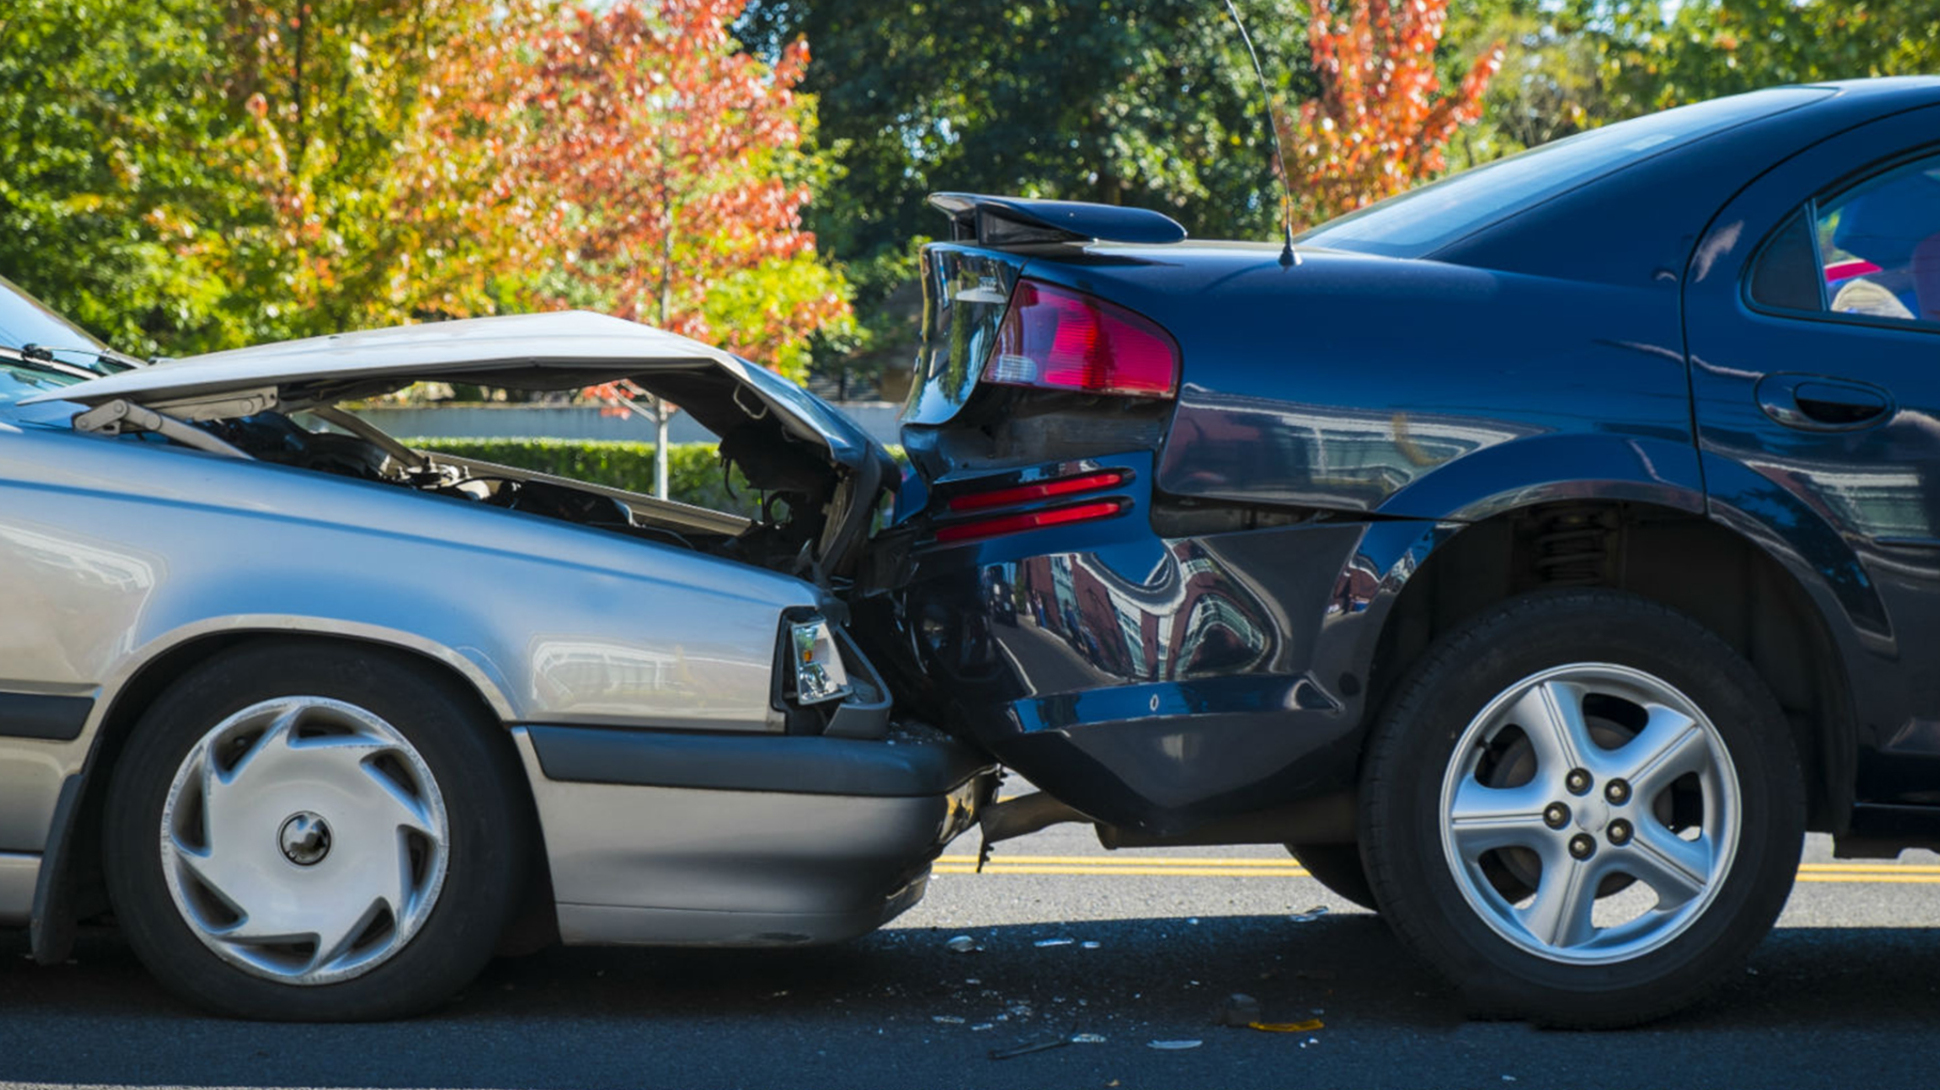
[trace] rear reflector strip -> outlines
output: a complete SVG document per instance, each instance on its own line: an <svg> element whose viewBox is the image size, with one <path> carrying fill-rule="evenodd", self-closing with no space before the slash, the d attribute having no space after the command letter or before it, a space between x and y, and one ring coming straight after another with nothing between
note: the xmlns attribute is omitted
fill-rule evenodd
<svg viewBox="0 0 1940 1090"><path fill-rule="evenodd" d="M938 528L935 537L941 543L1006 534L1052 526L1098 520L1118 515L1128 504L1121 500L1105 500L1085 503L1043 511L1015 514L947 525Z"/></svg>
<svg viewBox="0 0 1940 1090"><path fill-rule="evenodd" d="M955 496L949 499L947 505L950 511L972 511L1012 505L1117 486L1125 481L1126 473L1111 471L1057 479L987 491L976 492Z"/></svg>

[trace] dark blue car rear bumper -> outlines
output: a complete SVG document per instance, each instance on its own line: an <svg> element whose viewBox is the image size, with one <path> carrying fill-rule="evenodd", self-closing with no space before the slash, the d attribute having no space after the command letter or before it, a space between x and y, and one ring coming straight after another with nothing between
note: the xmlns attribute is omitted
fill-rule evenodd
<svg viewBox="0 0 1940 1090"><path fill-rule="evenodd" d="M1151 522L1150 454L1089 460L1068 470L1124 469L1126 510L1116 518L949 544L934 541L935 522L916 520L882 546L895 570L880 577L895 602L895 642L916 710L973 741L1050 793L1102 822L1157 835L1172 835L1226 816L1255 812L1352 787L1375 648L1388 602L1435 541L1435 524L1411 520L1327 521L1190 536L1162 536ZM986 473L976 479L979 489L1010 483ZM944 495L961 479L934 483Z"/></svg>

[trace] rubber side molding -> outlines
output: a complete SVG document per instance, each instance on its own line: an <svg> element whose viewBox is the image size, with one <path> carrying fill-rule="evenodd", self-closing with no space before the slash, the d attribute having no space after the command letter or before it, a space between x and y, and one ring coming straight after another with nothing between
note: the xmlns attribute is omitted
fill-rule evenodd
<svg viewBox="0 0 1940 1090"><path fill-rule="evenodd" d="M94 703L93 699L86 697L0 692L0 736L61 741L71 741L79 737Z"/></svg>
<svg viewBox="0 0 1940 1090"><path fill-rule="evenodd" d="M700 733L629 729L528 725L524 726L545 776L554 781L601 784L864 797L924 797L944 795L991 766L992 762L962 744L940 735L899 732L881 741L801 735Z"/></svg>
<svg viewBox="0 0 1940 1090"><path fill-rule="evenodd" d="M930 194L928 202L951 217L952 241L973 242L991 247L1094 240L1127 243L1173 244L1188 237L1185 228L1172 218L1148 209L1089 203L948 192Z"/></svg>

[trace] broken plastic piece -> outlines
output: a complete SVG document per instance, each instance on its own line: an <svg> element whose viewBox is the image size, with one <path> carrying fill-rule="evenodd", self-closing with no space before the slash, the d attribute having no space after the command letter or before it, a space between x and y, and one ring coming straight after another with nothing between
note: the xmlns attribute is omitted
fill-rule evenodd
<svg viewBox="0 0 1940 1090"><path fill-rule="evenodd" d="M1246 1022L1247 1028L1266 1032L1285 1033L1298 1033L1315 1031L1324 1028L1324 1023L1318 1019L1285 1023L1269 1023L1258 1021Z"/></svg>
<svg viewBox="0 0 1940 1090"><path fill-rule="evenodd" d="M1177 1040L1153 1040L1148 1042L1148 1047L1157 1050L1175 1051L1192 1049L1200 1047L1204 1042L1200 1039L1181 1039Z"/></svg>
<svg viewBox="0 0 1940 1090"><path fill-rule="evenodd" d="M1216 1013L1214 1020L1216 1024L1235 1027L1239 1027L1257 1024L1262 1016L1261 1004L1255 997L1242 993L1234 993L1225 999Z"/></svg>
<svg viewBox="0 0 1940 1090"><path fill-rule="evenodd" d="M1102 944L1097 941L1087 940L1080 944L1083 949L1091 950L1100 949Z"/></svg>
<svg viewBox="0 0 1940 1090"><path fill-rule="evenodd" d="M1305 912L1292 915L1290 920L1297 923L1311 922L1327 914L1330 910L1324 905L1316 905Z"/></svg>
<svg viewBox="0 0 1940 1090"><path fill-rule="evenodd" d="M1040 948L1056 947L1074 944L1075 940L1067 937L1041 939L1034 942L1034 946Z"/></svg>
<svg viewBox="0 0 1940 1090"><path fill-rule="evenodd" d="M958 935L948 940L945 945L950 951L958 953L973 953L982 951L981 945L972 937L968 935Z"/></svg>
<svg viewBox="0 0 1940 1090"><path fill-rule="evenodd" d="M1071 1035L1067 1033L1026 1042L1009 1048L989 1050L988 1056L992 1060L1002 1060L1037 1052L1063 1047L1069 1044Z"/></svg>

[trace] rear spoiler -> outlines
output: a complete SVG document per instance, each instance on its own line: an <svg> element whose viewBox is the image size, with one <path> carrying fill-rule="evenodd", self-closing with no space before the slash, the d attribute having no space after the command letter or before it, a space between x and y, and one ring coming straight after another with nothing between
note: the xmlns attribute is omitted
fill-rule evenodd
<svg viewBox="0 0 1940 1090"><path fill-rule="evenodd" d="M1184 227L1169 217L1152 210L1092 203L955 193L931 193L928 202L951 217L952 241L966 241L994 247L1040 243L1099 241L1131 243L1176 243L1188 236Z"/></svg>

